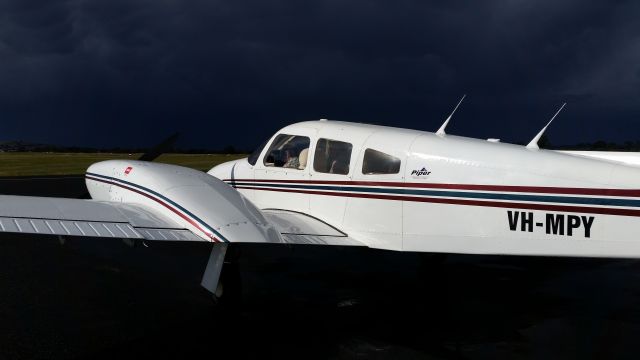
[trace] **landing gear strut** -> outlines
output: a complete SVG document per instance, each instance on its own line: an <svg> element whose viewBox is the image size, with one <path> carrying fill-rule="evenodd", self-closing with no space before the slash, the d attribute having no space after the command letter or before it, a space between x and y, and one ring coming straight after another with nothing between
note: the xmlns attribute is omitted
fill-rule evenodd
<svg viewBox="0 0 640 360"><path fill-rule="evenodd" d="M213 301L217 306L235 307L239 305L241 301L242 290L242 286L239 269L237 262L225 262L221 274L216 290L212 295Z"/></svg>
<svg viewBox="0 0 640 360"><path fill-rule="evenodd" d="M213 301L217 305L231 304L237 305L241 299L242 292L241 287L241 281L237 258L238 257L236 249L230 248L228 250L228 245L223 243L218 243L213 246L206 269L200 284L211 293Z"/></svg>

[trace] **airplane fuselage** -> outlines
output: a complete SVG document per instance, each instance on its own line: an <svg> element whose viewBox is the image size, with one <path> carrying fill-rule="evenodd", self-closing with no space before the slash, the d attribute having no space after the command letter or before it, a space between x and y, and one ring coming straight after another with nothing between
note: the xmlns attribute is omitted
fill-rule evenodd
<svg viewBox="0 0 640 360"><path fill-rule="evenodd" d="M261 209L283 209L308 214L346 232L349 236L375 248L409 251L497 254L640 257L640 240L635 235L640 226L640 168L619 163L502 143L388 127L328 121L311 121L290 125L277 132L258 153L249 158L230 162L215 167L208 172L234 187Z"/></svg>

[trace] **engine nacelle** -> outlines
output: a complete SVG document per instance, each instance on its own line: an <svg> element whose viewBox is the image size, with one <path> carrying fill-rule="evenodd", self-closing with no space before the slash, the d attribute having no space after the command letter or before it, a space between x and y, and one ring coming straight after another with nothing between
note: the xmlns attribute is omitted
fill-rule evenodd
<svg viewBox="0 0 640 360"><path fill-rule="evenodd" d="M92 164L86 172L86 184L93 200L121 202L134 205L138 204L154 210L190 230L205 240L217 242L283 242L280 234L266 219L259 209L237 191L220 180L203 172L179 166L141 161L111 160Z"/></svg>

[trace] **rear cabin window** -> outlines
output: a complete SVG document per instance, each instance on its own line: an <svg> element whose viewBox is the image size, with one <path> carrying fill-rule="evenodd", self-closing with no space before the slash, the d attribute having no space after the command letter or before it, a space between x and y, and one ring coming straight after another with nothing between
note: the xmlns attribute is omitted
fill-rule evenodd
<svg viewBox="0 0 640 360"><path fill-rule="evenodd" d="M346 175L349 173L349 168L352 150L352 144L345 142L326 139L319 139L316 146L314 157L314 171L321 173L328 173Z"/></svg>
<svg viewBox="0 0 640 360"><path fill-rule="evenodd" d="M371 149L366 149L364 154L362 172L364 175L387 174L397 174L400 170L401 161L400 159L385 153Z"/></svg>
<svg viewBox="0 0 640 360"><path fill-rule="evenodd" d="M301 170L305 169L307 164L308 152L310 141L309 137L293 135L281 134L276 137L264 158L264 165L268 167L277 167Z"/></svg>

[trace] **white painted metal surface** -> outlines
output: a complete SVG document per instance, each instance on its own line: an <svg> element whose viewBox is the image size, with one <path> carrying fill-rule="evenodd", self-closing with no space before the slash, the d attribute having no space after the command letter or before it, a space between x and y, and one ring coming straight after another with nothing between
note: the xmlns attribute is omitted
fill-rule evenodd
<svg viewBox="0 0 640 360"><path fill-rule="evenodd" d="M262 209L265 216L276 228L280 232L285 243L298 244L332 245L349 246L365 246L365 244L350 237L345 233L326 223L318 219L302 213L278 209Z"/></svg>
<svg viewBox="0 0 640 360"><path fill-rule="evenodd" d="M626 152L604 151L557 151L561 153L579 156L610 161L619 162L627 165L640 166L640 154L636 152Z"/></svg>
<svg viewBox="0 0 640 360"><path fill-rule="evenodd" d="M640 257L640 244L635 235L640 228L640 169L620 163L509 144L379 126L328 121L311 122L289 125L277 133L289 134L318 133L311 139L310 164L314 161L313 149L319 138L329 138L350 142L353 146L349 173L345 175L320 173L308 166L308 178L294 179L285 175L262 178L261 157L253 167L243 159L232 162L237 170L232 182L228 171L230 164L214 167L208 173L224 180L248 196L262 199L255 202L259 208L275 207L298 211L282 200L297 192L309 197L309 214L328 223L368 246L392 250L465 253L616 257ZM363 155L366 148L379 150L403 159L399 174L366 175L361 172ZM272 200L265 202L260 193L269 193Z"/></svg>
<svg viewBox="0 0 640 360"><path fill-rule="evenodd" d="M201 239L172 220L162 215L135 205L72 199L63 199L44 197L0 196L0 232L26 233L48 235L99 237L106 237L128 239L162 240L173 241L197 241Z"/></svg>
<svg viewBox="0 0 640 360"><path fill-rule="evenodd" d="M119 202L141 206L172 220L205 240L215 242L243 241L250 242L281 242L279 235L267 221L259 210L249 201L226 184L202 172L177 166L136 161L112 160L94 164L87 171L87 188L94 199L113 202ZM109 191L104 190L108 185Z"/></svg>

